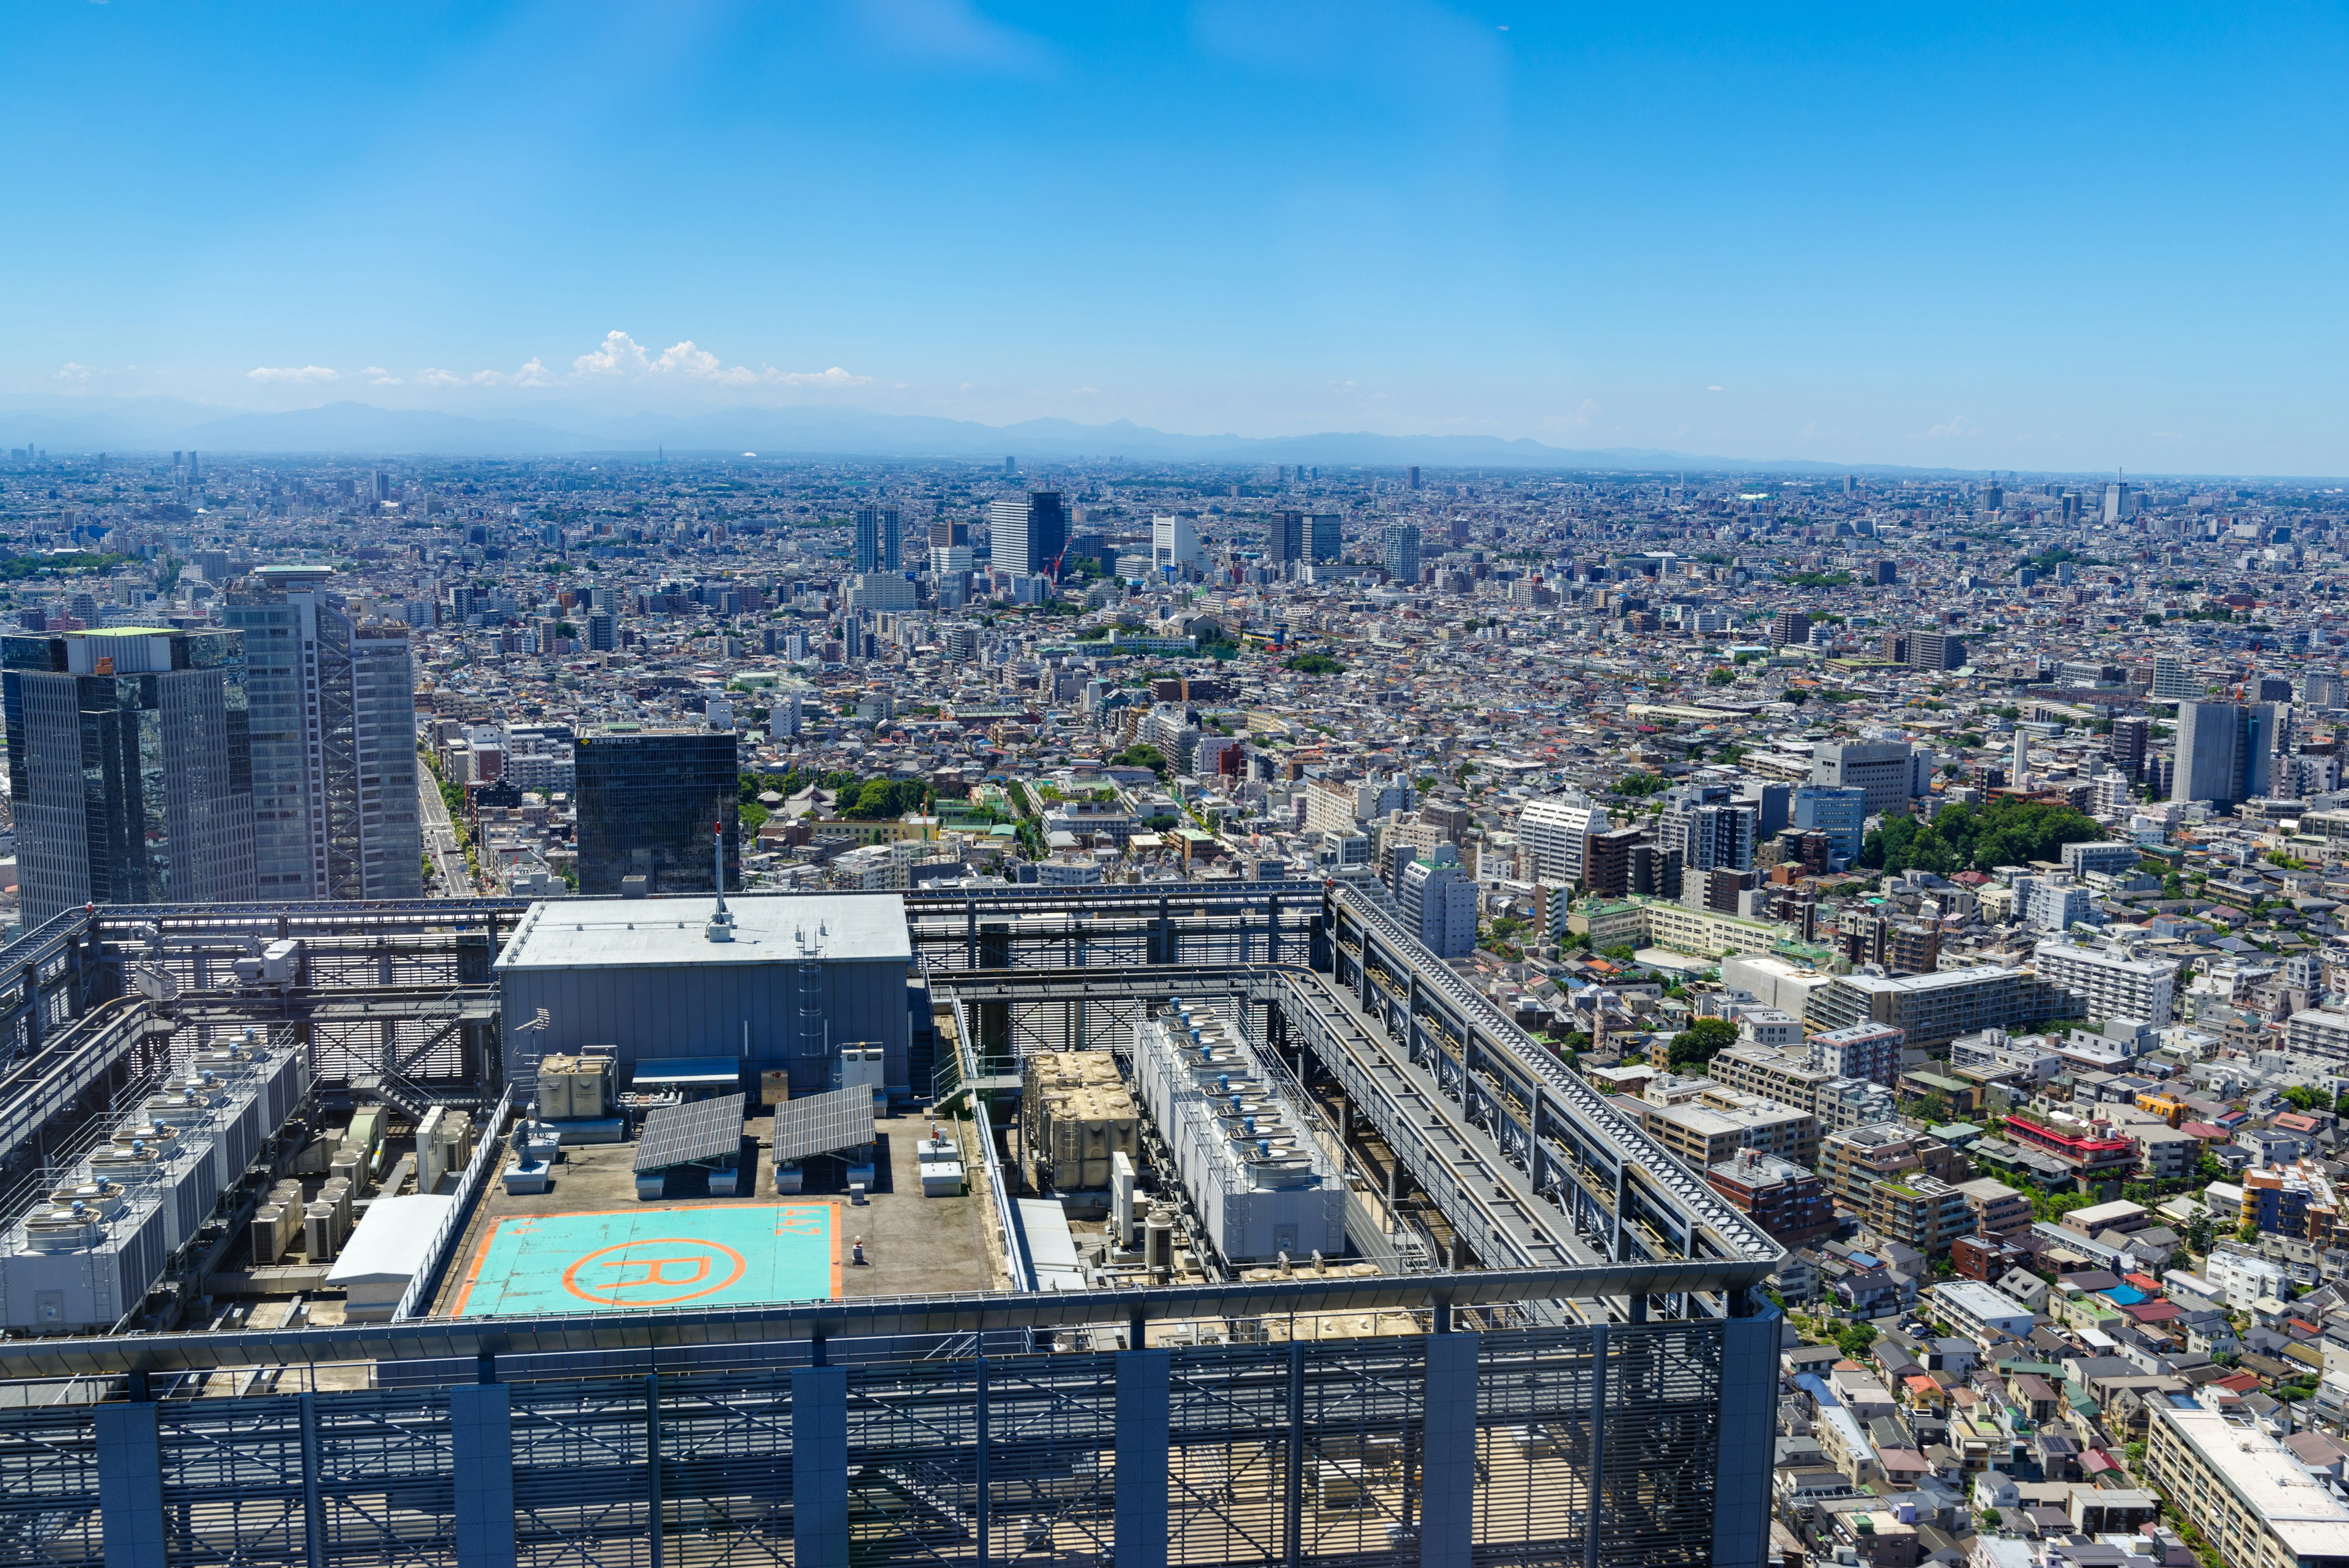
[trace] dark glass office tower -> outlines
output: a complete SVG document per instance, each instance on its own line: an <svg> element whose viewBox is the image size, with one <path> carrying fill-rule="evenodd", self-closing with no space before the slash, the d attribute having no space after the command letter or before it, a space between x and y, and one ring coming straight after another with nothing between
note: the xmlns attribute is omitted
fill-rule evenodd
<svg viewBox="0 0 2349 1568"><path fill-rule="evenodd" d="M28 931L65 909L88 903L243 902L256 897L254 831L243 635L125 628L94 632L0 638L0 703L5 705L24 923Z"/></svg>
<svg viewBox="0 0 2349 1568"><path fill-rule="evenodd" d="M654 730L613 726L580 734L574 749L579 892L588 896L618 894L626 876L645 875L650 894L715 892L712 823L723 823L728 888L739 888L740 855L736 737L731 731Z"/></svg>

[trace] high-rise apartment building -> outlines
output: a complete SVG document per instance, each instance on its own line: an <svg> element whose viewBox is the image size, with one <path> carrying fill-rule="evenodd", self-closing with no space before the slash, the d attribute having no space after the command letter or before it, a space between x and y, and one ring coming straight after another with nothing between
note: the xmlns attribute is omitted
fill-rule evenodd
<svg viewBox="0 0 2349 1568"><path fill-rule="evenodd" d="M1606 808L1590 805L1588 800L1560 797L1534 800L1524 806L1518 820L1518 838L1533 855L1538 877L1572 886L1589 879L1589 839L1610 829Z"/></svg>
<svg viewBox="0 0 2349 1568"><path fill-rule="evenodd" d="M0 638L0 701L4 701L24 925L29 931L65 909L88 903L242 901L254 898L254 834L243 638L234 631L186 632L121 627L102 631Z"/></svg>
<svg viewBox="0 0 2349 1568"><path fill-rule="evenodd" d="M991 504L989 511L993 562L997 566L1015 572L1040 574L1050 571L1061 556L1068 542L1068 517L1061 492L1038 491L1022 499L1002 499Z"/></svg>
<svg viewBox="0 0 2349 1568"><path fill-rule="evenodd" d="M1961 638L1934 630L1917 629L1908 634L1905 662L1913 668L1937 671L1957 670L1965 666L1967 656L1966 647Z"/></svg>
<svg viewBox="0 0 2349 1568"><path fill-rule="evenodd" d="M895 506L867 505L855 510L854 568L858 573L895 572L902 570L901 511Z"/></svg>
<svg viewBox="0 0 2349 1568"><path fill-rule="evenodd" d="M1413 586L1419 581L1421 567L1421 531L1416 524L1394 524L1386 525L1381 535L1383 566L1394 582Z"/></svg>
<svg viewBox="0 0 2349 1568"><path fill-rule="evenodd" d="M2176 655L2161 654L2154 659L2150 694L2155 701L2183 701L2201 696L2201 684Z"/></svg>
<svg viewBox="0 0 2349 1568"><path fill-rule="evenodd" d="M1680 851L1682 868L1692 872L1722 868L1742 872L1753 867L1759 813L1754 805L1731 804L1726 784L1682 784L1666 791L1659 829L1659 842L1669 850Z"/></svg>
<svg viewBox="0 0 2349 1568"><path fill-rule="evenodd" d="M409 628L404 623L353 622L345 600L326 589L327 571L312 568L263 568L227 598L222 620L243 635L251 738L253 808L258 897L274 899L420 898L422 853Z"/></svg>
<svg viewBox="0 0 2349 1568"><path fill-rule="evenodd" d="M1778 611L1773 619L1770 636L1773 646L1801 646L1806 642L1812 626L1811 618L1806 612L1786 609Z"/></svg>
<svg viewBox="0 0 2349 1568"><path fill-rule="evenodd" d="M2278 711L2275 704L2179 701L2171 800L2179 803L2206 801L2221 809L2270 794L2273 744Z"/></svg>
<svg viewBox="0 0 2349 1568"><path fill-rule="evenodd" d="M1399 889L1399 901L1406 926L1439 958L1464 957L1475 950L1477 888L1459 862L1458 852L1446 844L1419 853L1403 870Z"/></svg>
<svg viewBox="0 0 2349 1568"><path fill-rule="evenodd" d="M574 747L579 892L587 896L617 894L628 876L644 876L648 894L716 892L710 836L713 824L722 825L728 888L739 887L740 863L737 737L731 730L648 730L616 724L580 735Z"/></svg>
<svg viewBox="0 0 2349 1568"><path fill-rule="evenodd" d="M2145 715L2125 715L2114 720L2106 753L2116 768L2129 778L2135 779L2142 773L2147 753L2152 722Z"/></svg>

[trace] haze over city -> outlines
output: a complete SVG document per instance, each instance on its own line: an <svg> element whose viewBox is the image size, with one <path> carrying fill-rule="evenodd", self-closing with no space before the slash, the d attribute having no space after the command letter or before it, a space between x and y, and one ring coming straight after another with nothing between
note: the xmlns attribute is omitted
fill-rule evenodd
<svg viewBox="0 0 2349 1568"><path fill-rule="evenodd" d="M136 3L28 7L13 17L7 143L41 152L13 170L0 269L0 397L27 439L102 414L124 435L175 436L203 422L160 396L222 414L355 402L629 439L628 417L781 406L934 415L998 425L1045 417L1201 435L1468 434L1740 460L2085 472L2333 474L2344 388L2339 13L1813 11L1797 26L1750 8L1461 7L1423 4L1091 7L878 0L871 5L175 9ZM378 423L392 446L462 441Z"/></svg>

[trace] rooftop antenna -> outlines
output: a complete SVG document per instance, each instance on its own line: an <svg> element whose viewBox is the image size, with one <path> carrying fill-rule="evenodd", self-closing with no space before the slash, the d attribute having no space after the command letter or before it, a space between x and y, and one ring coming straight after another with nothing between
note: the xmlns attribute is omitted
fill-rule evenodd
<svg viewBox="0 0 2349 1568"><path fill-rule="evenodd" d="M705 929L706 940L711 942L730 942L734 937L734 922L725 905L724 896L723 823L721 818L713 825L713 844L716 870L717 900L713 913Z"/></svg>

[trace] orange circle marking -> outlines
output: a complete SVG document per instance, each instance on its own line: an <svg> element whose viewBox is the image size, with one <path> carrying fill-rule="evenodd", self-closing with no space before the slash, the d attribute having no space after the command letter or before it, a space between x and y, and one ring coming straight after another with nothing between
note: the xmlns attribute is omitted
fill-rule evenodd
<svg viewBox="0 0 2349 1568"><path fill-rule="evenodd" d="M630 1241L608 1246L580 1257L564 1271L562 1283L568 1293L594 1304L643 1307L674 1304L719 1293L736 1283L748 1270L742 1254L719 1242L691 1238L660 1238ZM616 1271L644 1271L636 1276L581 1282L581 1272L610 1254L645 1248L676 1248L674 1252L602 1262L600 1268ZM647 1288L688 1287L671 1294L657 1296L632 1293Z"/></svg>

